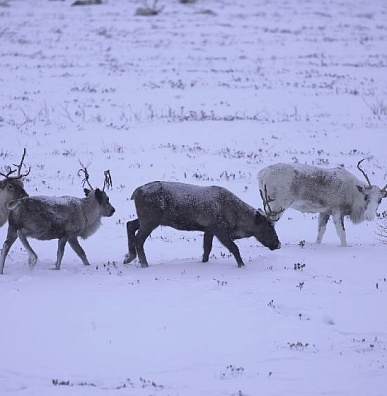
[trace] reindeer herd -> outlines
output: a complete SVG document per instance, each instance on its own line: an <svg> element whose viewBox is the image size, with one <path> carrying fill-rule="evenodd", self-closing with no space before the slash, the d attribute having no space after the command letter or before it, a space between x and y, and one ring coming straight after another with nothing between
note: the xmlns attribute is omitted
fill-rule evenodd
<svg viewBox="0 0 387 396"><path fill-rule="evenodd" d="M279 249L281 245L274 226L287 208L293 208L302 212L319 213L317 243L321 243L328 221L331 215L342 246L347 246L344 218L349 217L354 224L374 219L379 205L387 195L387 185L381 188L371 184L368 176L360 166L362 160L356 165L368 183L361 181L343 168L326 169L307 165L278 163L262 169L258 174L258 183L264 210L254 208L223 187L215 186L204 187L176 182L154 181L139 187L132 194L138 218L127 222L128 252L123 263L127 264L138 258L141 267L148 267L144 246L145 241L154 229L161 225L168 226L179 230L204 232L202 262L208 262L214 236L232 253L239 267L245 266L234 240L253 236L262 244L272 250ZM29 244L28 238L40 240L58 239L57 260L54 268L59 270L63 259L65 244L69 244L85 265L90 265L86 255L78 240L78 236L84 239L95 233L101 224L101 217L111 217L115 211L104 189L113 186L109 170L104 172L104 184L102 189L94 189L90 183L87 168L83 166L79 172L84 174L83 185L88 184L89 188L84 188L85 198L68 197L29 196L24 189L23 180L31 172L22 173L26 150L24 149L21 161L13 170L10 166L6 174L0 173L4 178L0 183L0 227L8 221L8 232L0 254L0 274L3 274L5 261L11 247L18 237L28 254L30 268L34 268L38 257Z"/></svg>

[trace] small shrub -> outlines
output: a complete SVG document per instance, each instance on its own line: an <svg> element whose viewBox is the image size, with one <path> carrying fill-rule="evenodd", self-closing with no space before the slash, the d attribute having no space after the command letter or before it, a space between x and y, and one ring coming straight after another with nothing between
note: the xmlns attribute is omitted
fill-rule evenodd
<svg viewBox="0 0 387 396"><path fill-rule="evenodd" d="M245 369L242 367L237 367L231 364L226 367L226 371L225 372L221 374L221 379L224 379L230 377L235 377L243 374Z"/></svg>
<svg viewBox="0 0 387 396"><path fill-rule="evenodd" d="M387 116L387 103L385 103L383 99L377 99L375 103L370 104L363 98L364 101L367 106L371 111L373 115L379 118L380 118L383 116Z"/></svg>
<svg viewBox="0 0 387 396"><path fill-rule="evenodd" d="M72 5L72 6L89 5L94 5L103 4L103 1L101 0L76 0Z"/></svg>
<svg viewBox="0 0 387 396"><path fill-rule="evenodd" d="M301 270L301 271L305 268L306 264L304 263L298 262L294 264L294 270Z"/></svg>
<svg viewBox="0 0 387 396"><path fill-rule="evenodd" d="M387 221L385 217L384 220L378 227L377 234L380 240L383 244L387 244Z"/></svg>
<svg viewBox="0 0 387 396"><path fill-rule="evenodd" d="M299 341L296 343L292 343L288 342L288 345L291 350L300 351L302 351L306 349L309 345L309 343L303 343Z"/></svg>
<svg viewBox="0 0 387 396"><path fill-rule="evenodd" d="M137 16L155 16L162 12L164 8L164 6L160 7L157 7L158 0L154 0L153 5L151 6L148 5L146 0L144 2L144 6L142 7L137 8L135 14Z"/></svg>

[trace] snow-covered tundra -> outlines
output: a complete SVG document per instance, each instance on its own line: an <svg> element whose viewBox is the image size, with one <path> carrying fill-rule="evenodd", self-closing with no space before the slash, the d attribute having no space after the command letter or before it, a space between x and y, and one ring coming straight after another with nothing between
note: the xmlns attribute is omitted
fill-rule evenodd
<svg viewBox="0 0 387 396"><path fill-rule="evenodd" d="M9 213L9 226L7 236L2 249L0 259L0 274L3 274L5 260L10 248L18 236L29 256L29 265L33 269L37 260L37 256L28 242L27 237L42 240L58 239L57 259L55 267L59 271L67 241L85 265L90 265L86 255L78 240L78 235L84 239L95 233L101 224L101 217L111 217L116 209L109 203L109 198L105 192L97 188L96 190L84 189L86 198L79 198L66 196L62 197L47 197L43 196L27 197L11 201L8 205Z"/></svg>
<svg viewBox="0 0 387 396"><path fill-rule="evenodd" d="M23 154L21 161L19 165L15 165L17 169L12 170L9 166L6 174L0 172L0 175L6 178L0 181L0 228L7 222L9 211L7 204L12 200L28 196L28 195L24 188L23 179L25 177L29 174L30 170L29 170L24 174L21 173L21 171L26 153L25 148ZM12 177L12 175L17 171L17 175Z"/></svg>
<svg viewBox="0 0 387 396"><path fill-rule="evenodd" d="M317 243L321 243L330 216L332 216L334 224L342 246L347 246L346 234L344 226L344 217L349 216L350 220L356 224L365 220L369 221L374 219L379 205L387 195L387 184L383 189L371 184L368 176L360 166L362 160L358 162L357 167L366 179L367 183L361 181L348 171L340 167L328 169L302 164L291 164L277 163L262 169L258 174L260 194L266 210L268 210L268 216L274 223L280 219L286 209L291 208L304 212L319 213Z"/></svg>
<svg viewBox="0 0 387 396"><path fill-rule="evenodd" d="M280 243L273 225L264 215L243 201L226 189L218 186L205 187L175 182L168 182L154 181L139 187L135 190L131 197L135 202L138 219L127 222L128 245L128 251L124 263L130 263L138 256L141 267L149 267L144 250L144 242L153 230L161 225L172 227L179 230L204 232L204 250L202 261L207 263L212 247L213 237L216 236L222 244L228 248L235 258L239 267L244 266L238 247L232 240L253 236L265 246L272 250L280 248Z"/></svg>

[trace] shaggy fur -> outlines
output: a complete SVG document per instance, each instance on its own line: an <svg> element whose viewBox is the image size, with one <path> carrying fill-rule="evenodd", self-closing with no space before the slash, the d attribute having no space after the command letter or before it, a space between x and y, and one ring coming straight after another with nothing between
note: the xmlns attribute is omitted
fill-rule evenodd
<svg viewBox="0 0 387 396"><path fill-rule="evenodd" d="M85 189L86 198L64 197L28 197L13 201L8 204L9 212L9 226L6 240L4 243L0 258L0 274L2 274L6 257L10 248L18 236L29 255L29 262L31 269L36 265L37 257L26 237L42 240L58 239L58 247L56 267L59 271L67 241L85 265L89 264L85 253L78 241L78 236L86 238L92 235L99 227L101 223L101 217L111 217L115 211L114 207L110 204L109 199L105 192L98 189L91 191Z"/></svg>
<svg viewBox="0 0 387 396"><path fill-rule="evenodd" d="M135 202L138 219L127 222L128 244L129 252L126 256L125 263L129 263L138 256L142 268L148 266L143 246L146 239L154 229L160 225L169 226L180 230L204 232L204 245L203 262L208 261L212 246L213 237L216 236L222 244L226 246L234 256L239 267L244 265L237 246L232 240L253 236L265 246L273 250L281 247L272 223L267 220L265 216L224 188L215 186L205 187L173 182L159 182L155 181L142 186L136 189L131 197Z"/></svg>
<svg viewBox="0 0 387 396"><path fill-rule="evenodd" d="M317 243L321 243L329 217L332 216L342 247L347 245L344 223L344 217L348 216L352 222L356 224L366 220L372 220L381 201L386 195L385 191L376 186L370 186L361 181L343 168L325 169L313 166L297 164L287 164L279 163L264 168L258 174L260 192L267 190L267 194L270 199L270 206L276 216L270 220L278 221L286 209L293 208L302 212L319 213L319 219Z"/></svg>

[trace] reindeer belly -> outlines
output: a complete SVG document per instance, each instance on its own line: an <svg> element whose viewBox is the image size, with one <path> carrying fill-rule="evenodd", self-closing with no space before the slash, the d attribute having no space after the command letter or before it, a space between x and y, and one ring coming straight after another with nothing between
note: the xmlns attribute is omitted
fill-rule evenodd
<svg viewBox="0 0 387 396"><path fill-rule="evenodd" d="M311 213L321 213L328 212L329 208L322 202L307 200L297 200L299 201L295 201L289 206L292 208L302 212Z"/></svg>
<svg viewBox="0 0 387 396"><path fill-rule="evenodd" d="M47 212L30 211L23 221L18 224L17 227L23 235L39 240L48 240L61 238L79 234L79 227L77 227L76 219L70 215L60 211L52 212L45 211Z"/></svg>
<svg viewBox="0 0 387 396"><path fill-rule="evenodd" d="M58 239L63 237L67 235L64 229L60 226L56 224L44 223L46 224L36 224L32 226L27 225L21 228L20 227L20 232L27 237L30 237L34 239L41 240L45 240Z"/></svg>

